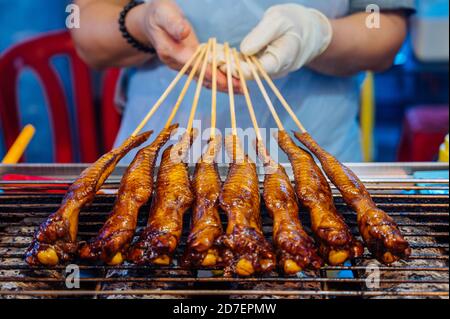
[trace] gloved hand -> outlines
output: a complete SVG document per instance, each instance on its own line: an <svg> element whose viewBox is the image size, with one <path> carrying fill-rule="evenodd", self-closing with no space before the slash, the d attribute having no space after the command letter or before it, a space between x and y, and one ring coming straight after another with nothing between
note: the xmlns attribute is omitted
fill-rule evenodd
<svg viewBox="0 0 450 319"><path fill-rule="evenodd" d="M309 8L296 4L285 4L271 7L266 12L262 20L246 37L242 42L240 49L243 54L248 55L256 55L264 68L273 78L281 77L299 69L313 60L327 49L331 42L333 34L331 23L326 16L317 10ZM245 77L252 78L248 66L243 66Z"/></svg>
<svg viewBox="0 0 450 319"><path fill-rule="evenodd" d="M148 43L156 49L159 59L169 67L176 70L181 69L186 62L190 59L198 47L199 42L192 26L186 18L180 8L174 0L151 0L144 5L137 7L137 18L139 26L137 29L143 33L144 43ZM226 92L228 88L226 76L220 72L217 73L217 86L218 90ZM209 67L205 76L204 85L210 88L212 75ZM240 82L234 78L233 85L237 93L241 92Z"/></svg>

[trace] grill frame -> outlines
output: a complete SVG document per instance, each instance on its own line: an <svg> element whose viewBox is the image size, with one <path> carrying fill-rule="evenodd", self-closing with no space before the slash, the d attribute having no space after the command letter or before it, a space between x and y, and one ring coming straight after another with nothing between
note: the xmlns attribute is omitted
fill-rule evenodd
<svg viewBox="0 0 450 319"><path fill-rule="evenodd" d="M397 220L401 228L411 230L412 234L405 233L407 238L414 238L413 255L410 261L402 262L391 267L380 266L381 277L380 289L370 290L365 287L366 279L364 272L372 260L366 251L362 258L347 266L325 267L314 274L308 272L305 277L284 277L276 273L260 278L234 278L212 277L211 270L204 272L183 270L177 266L167 267L140 267L132 265L113 267L80 263L81 289L71 290L63 288L65 265L51 269L40 267L32 269L23 263L22 256L27 243L12 243L7 238L31 238L33 232L11 231L18 228L36 227L41 220L58 207L64 191L87 165L0 165L0 175L11 174L37 175L48 177L50 181L0 181L0 186L5 192L0 194L0 298L72 298L76 297L99 298L148 297L146 298L217 296L252 298L270 297L285 298L318 298L322 299L348 297L371 298L448 298L449 294L448 195L449 184L448 179L417 179L412 175L418 171L448 170L448 164L415 163L411 164L390 163L386 164L348 164L362 179L378 204ZM96 201L80 214L80 236L84 239L91 237L101 226L112 206L121 175L127 167L119 165L102 190L108 194L98 195ZM354 214L343 202L340 194L332 187L337 207L357 236ZM271 237L271 223L263 208L265 236ZM140 215L140 226L145 225L148 209L146 204ZM179 248L183 248L188 229L189 213L185 217L185 231ZM301 216L309 230L309 218L302 209ZM219 169L224 180L228 169L224 166ZM291 167L286 165L288 174L292 175ZM346 276L354 278L337 277L336 272ZM50 194L45 191L60 192ZM432 194L438 192L447 194Z"/></svg>

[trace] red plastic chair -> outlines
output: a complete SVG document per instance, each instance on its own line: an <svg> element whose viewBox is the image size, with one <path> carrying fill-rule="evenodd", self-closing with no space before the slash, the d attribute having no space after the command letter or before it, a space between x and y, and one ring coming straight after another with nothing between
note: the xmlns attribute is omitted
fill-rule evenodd
<svg viewBox="0 0 450 319"><path fill-rule="evenodd" d="M398 160L404 162L424 162L436 160L438 156L440 146L448 133L449 121L449 111L448 106L420 106L408 110L405 117L404 124L398 155Z"/></svg>
<svg viewBox="0 0 450 319"><path fill-rule="evenodd" d="M50 114L54 140L55 156L55 163L69 163L75 161L74 138L71 133L68 105L58 74L50 62L52 57L62 55L68 56L70 62L77 121L77 132L79 137L81 161L88 163L95 161L101 153L97 136L92 88L89 67L78 57L69 32L63 31L47 34L19 44L6 51L0 58L0 120L2 125L6 146L10 147L19 133L20 129L20 122L17 99L17 80L20 73L25 67L34 70L42 85ZM113 70L108 73L103 90L102 115L106 115L104 128L102 130L103 138L106 142L106 148L110 147L117 131L120 119L114 107L114 98L115 82L118 78L119 70Z"/></svg>

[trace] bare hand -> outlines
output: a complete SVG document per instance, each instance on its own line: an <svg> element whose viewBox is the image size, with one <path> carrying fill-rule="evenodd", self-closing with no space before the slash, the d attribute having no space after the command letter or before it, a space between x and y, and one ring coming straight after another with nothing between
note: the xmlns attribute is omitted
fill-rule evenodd
<svg viewBox="0 0 450 319"><path fill-rule="evenodd" d="M198 47L199 42L190 22L186 19L178 5L172 0L155 0L146 4L141 20L143 32L157 52L159 59L169 67L175 70L180 70L183 66L192 56ZM218 69L217 78L217 88L221 91L227 92L228 88L226 75ZM209 66L204 82L205 87L211 87L212 75L211 66ZM233 83L236 93L241 93L239 80L233 79Z"/></svg>
<svg viewBox="0 0 450 319"><path fill-rule="evenodd" d="M199 44L198 40L190 24L185 18L180 9L174 1L170 0L155 0L146 4L143 13L141 23L141 28L153 47L154 47L161 61L173 69L178 70L186 63L195 51Z"/></svg>

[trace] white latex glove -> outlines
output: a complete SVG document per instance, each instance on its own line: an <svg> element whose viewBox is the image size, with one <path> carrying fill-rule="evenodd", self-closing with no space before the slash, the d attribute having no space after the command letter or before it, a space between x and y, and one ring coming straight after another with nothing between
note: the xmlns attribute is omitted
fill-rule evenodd
<svg viewBox="0 0 450 319"><path fill-rule="evenodd" d="M296 4L285 4L271 7L266 12L262 20L241 43L241 52L246 55L257 55L264 69L273 77L281 77L291 72L296 71L313 60L327 49L331 42L333 34L331 23L326 16L317 10ZM248 66L246 66L245 76L251 78L251 73L247 73Z"/></svg>

